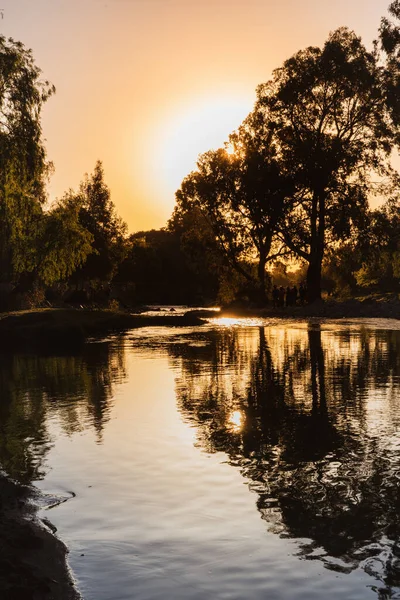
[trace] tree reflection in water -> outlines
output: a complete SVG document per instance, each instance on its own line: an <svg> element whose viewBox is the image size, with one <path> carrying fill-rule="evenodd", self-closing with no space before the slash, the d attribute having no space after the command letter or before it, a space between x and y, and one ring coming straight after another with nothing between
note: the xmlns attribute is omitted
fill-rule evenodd
<svg viewBox="0 0 400 600"><path fill-rule="evenodd" d="M400 593L400 401L400 331L394 331L325 327L311 324L307 327L289 328L229 329L204 333L202 344L170 344L168 348L178 369L177 390L178 405L185 418L197 427L198 445L208 452L225 452L231 464L237 466L257 494L257 508L271 530L280 535L299 539L300 553L304 558L322 560L327 568L346 573L360 566L380 582L374 588L382 599Z"/></svg>
<svg viewBox="0 0 400 600"><path fill-rule="evenodd" d="M112 343L106 342L86 345L82 354L70 356L10 355L1 357L0 366L0 466L14 479L26 483L40 479L44 476L44 459L53 442L48 429L48 419L55 419L61 429L68 435L92 427L96 431L97 440L101 443L103 428L109 417L110 405L115 381L125 377L124 353L123 342L117 340Z"/></svg>

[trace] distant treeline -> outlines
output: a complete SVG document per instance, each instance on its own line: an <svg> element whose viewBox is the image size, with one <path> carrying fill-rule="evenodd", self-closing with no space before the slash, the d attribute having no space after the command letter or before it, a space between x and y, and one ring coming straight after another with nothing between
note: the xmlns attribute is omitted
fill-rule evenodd
<svg viewBox="0 0 400 600"><path fill-rule="evenodd" d="M47 210L46 204L46 182L53 166L47 160L41 132L41 109L56 89L43 79L31 53L20 43L0 36L0 70L2 81L0 96L0 310L64 301L128 307L144 303L155 303L268 302L272 285L286 285L305 282L309 302L319 299L323 290L338 295L349 295L361 289L400 292L400 176L391 163L400 143L400 0L390 3L388 18L382 18L373 48L368 51L357 34L343 27L331 33L322 48L309 47L296 53L274 72L271 80L257 88L255 107L222 148L201 154L195 170L187 176L176 194L176 208L165 228L127 235L127 227L118 216L105 181L102 163L98 161L92 174L85 177L77 191L70 190ZM370 209L373 198L380 208Z"/></svg>

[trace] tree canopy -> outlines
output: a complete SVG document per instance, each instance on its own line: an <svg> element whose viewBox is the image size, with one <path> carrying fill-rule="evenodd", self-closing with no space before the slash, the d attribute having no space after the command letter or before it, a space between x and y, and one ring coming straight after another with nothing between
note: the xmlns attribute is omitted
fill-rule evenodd
<svg viewBox="0 0 400 600"><path fill-rule="evenodd" d="M355 32L343 27L332 32L321 47L311 46L297 52L274 71L270 80L258 86L253 110L222 147L200 154L196 169L185 178L176 194L176 208L165 230L141 232L128 237L126 225L117 214L100 160L91 175L86 175L77 192L71 190L50 207L46 206L46 179L52 169L42 139L41 116L43 106L56 89L43 79L30 51L19 42L0 37L0 282L48 286L60 281L107 290L111 283L134 290L137 300L189 300L246 296L265 303L272 278L290 284L288 265L291 259L298 265L302 283L306 277L309 302L320 298L323 282L331 290L341 286L348 289L375 285L397 290L399 286L399 176L392 164L392 155L400 146L400 0L391 1L388 16L381 19L378 38L368 50ZM375 195L385 204L372 211L369 200Z"/></svg>
<svg viewBox="0 0 400 600"><path fill-rule="evenodd" d="M223 254L227 263L257 289L261 300L265 299L265 264L282 254L282 244L274 244L276 231L291 203L295 187L293 178L279 158L273 133L270 129L266 138L260 135L254 115L250 115L240 129L230 137L230 146L202 154L198 161L198 169L190 174L183 182L176 195L177 201L177 212L188 212L198 209L207 221L215 236L217 245ZM254 261L258 267L253 268Z"/></svg>
<svg viewBox="0 0 400 600"><path fill-rule="evenodd" d="M310 47L296 54L275 71L273 79L258 88L255 111L270 123L279 139L283 161L290 165L298 186L295 210L289 211L280 235L290 249L302 259L308 262L307 282L310 301L320 297L322 264L327 242L347 237L367 209L367 195L372 185L370 173L374 172L381 176L389 172L388 158L392 147L393 131L386 109L386 101L383 86L383 72L378 63L378 54L368 51L354 33L342 27L331 34L322 48Z"/></svg>
<svg viewBox="0 0 400 600"><path fill-rule="evenodd" d="M369 52L356 34L344 27L331 33L322 47L309 47L296 53L274 72L271 80L258 86L255 108L230 139L225 148L205 153L198 158L197 170L186 177L176 195L178 212L199 209L210 224L221 250L231 266L251 282L256 264L258 285L264 294L266 265L285 254L307 263L307 284L309 301L313 301L321 296L322 266L325 254L354 236L357 231L368 226L368 198L395 180L390 158L397 134L397 123L394 117L395 107L389 96L394 84L398 85L398 28L383 19L381 29L382 47L387 48L387 62L383 65L377 45ZM399 17L399 5L396 1L390 8L392 15Z"/></svg>
<svg viewBox="0 0 400 600"><path fill-rule="evenodd" d="M110 191L104 180L104 171L101 161L97 160L92 176L87 175L81 185L75 201L79 204L79 222L81 227L88 231L92 239L92 251L84 264L75 274L75 279L92 281L109 282L117 270L119 265L124 258L125 250L124 242L127 226L117 214L111 196Z"/></svg>
<svg viewBox="0 0 400 600"><path fill-rule="evenodd" d="M46 160L46 153L42 138L41 113L43 105L55 90L54 86L41 78L42 72L35 64L31 50L26 49L22 43L0 36L0 75L1 81L0 100L0 257L2 278L11 279L19 269L23 269L26 250L24 240L30 238L42 211L42 206L45 199L45 179L50 167Z"/></svg>

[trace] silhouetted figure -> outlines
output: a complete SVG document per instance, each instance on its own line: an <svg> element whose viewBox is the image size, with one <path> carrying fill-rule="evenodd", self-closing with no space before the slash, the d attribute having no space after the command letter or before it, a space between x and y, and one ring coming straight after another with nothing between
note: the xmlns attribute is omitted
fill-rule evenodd
<svg viewBox="0 0 400 600"><path fill-rule="evenodd" d="M300 305L303 306L305 302L306 294L306 289L302 282L299 288L299 293Z"/></svg>
<svg viewBox="0 0 400 600"><path fill-rule="evenodd" d="M297 304L298 294L297 286L295 284L292 289L292 305L294 306Z"/></svg>
<svg viewBox="0 0 400 600"><path fill-rule="evenodd" d="M284 306L285 300L285 290L283 286L282 285L279 289L279 306L282 307Z"/></svg>
<svg viewBox="0 0 400 600"><path fill-rule="evenodd" d="M272 295L273 307L275 308L279 306L279 291L276 285L273 286Z"/></svg>
<svg viewBox="0 0 400 600"><path fill-rule="evenodd" d="M286 305L287 307L291 306L292 302L292 298L291 289L289 286L287 286L286 291Z"/></svg>

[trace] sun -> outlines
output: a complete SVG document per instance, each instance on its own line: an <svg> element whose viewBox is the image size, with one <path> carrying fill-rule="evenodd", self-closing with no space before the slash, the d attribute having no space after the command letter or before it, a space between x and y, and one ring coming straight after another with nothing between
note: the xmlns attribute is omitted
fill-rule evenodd
<svg viewBox="0 0 400 600"><path fill-rule="evenodd" d="M252 109L252 103L248 98L232 97L219 97L212 99L203 99L178 110L171 116L159 138L158 157L157 161L160 167L161 184L172 194L179 188L183 178L196 168L196 162L199 155L204 152L224 146L224 142L227 142L229 134L239 127L241 123ZM226 149L228 153L232 153L232 148L228 145Z"/></svg>

